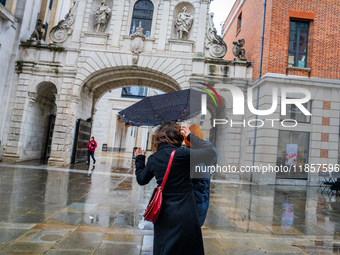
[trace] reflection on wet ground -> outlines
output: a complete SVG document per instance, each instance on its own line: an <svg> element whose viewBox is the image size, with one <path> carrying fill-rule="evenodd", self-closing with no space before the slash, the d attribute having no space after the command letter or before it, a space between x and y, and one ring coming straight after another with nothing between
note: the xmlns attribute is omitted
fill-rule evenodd
<svg viewBox="0 0 340 255"><path fill-rule="evenodd" d="M112 154L97 156L97 165L76 164L69 167L56 167L44 165L37 161L14 164L0 163L0 254L139 254L152 255L153 227L151 223L143 221L142 215L156 182L143 187L138 186L134 177L133 162L130 154L110 153ZM205 250L207 255L233 254L267 254L271 255L286 254L340 254L340 209L339 198L319 194L316 187L275 186L250 184L244 181L230 180L225 176L215 176L212 183L210 208L203 230Z"/></svg>

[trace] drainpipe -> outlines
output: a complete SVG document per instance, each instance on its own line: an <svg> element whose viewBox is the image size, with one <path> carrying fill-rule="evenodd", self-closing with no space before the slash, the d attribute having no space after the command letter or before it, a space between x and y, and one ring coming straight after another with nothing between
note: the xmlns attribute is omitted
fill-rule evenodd
<svg viewBox="0 0 340 255"><path fill-rule="evenodd" d="M263 52L264 36L265 20L266 4L266 0L263 0L263 10L262 23L261 42L260 60L259 65L259 71L258 82L261 78L262 74L262 68ZM253 145L253 159L252 166L255 166L255 157L256 145L257 127L257 123L258 115L256 115L255 118L254 140ZM259 98L260 88L261 87L257 86L257 92L256 109L260 108L259 107ZM252 182L253 173L251 170L250 182Z"/></svg>

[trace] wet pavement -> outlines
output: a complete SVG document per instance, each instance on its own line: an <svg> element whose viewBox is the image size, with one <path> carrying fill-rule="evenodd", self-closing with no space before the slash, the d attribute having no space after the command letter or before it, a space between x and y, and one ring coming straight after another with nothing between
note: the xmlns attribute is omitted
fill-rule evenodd
<svg viewBox="0 0 340 255"><path fill-rule="evenodd" d="M147 186L141 187L136 183L131 154L108 153L97 156L96 166L81 164L65 167L46 166L37 161L14 164L0 163L0 254L68 254L107 254L114 255L137 254L152 255L153 231L153 224L143 221L142 215L155 185L154 181ZM224 254L239 255L320 254L340 254L340 198L319 194L316 187L257 185L224 176L214 177L212 182L211 201L206 222L202 229L206 255L220 255Z"/></svg>

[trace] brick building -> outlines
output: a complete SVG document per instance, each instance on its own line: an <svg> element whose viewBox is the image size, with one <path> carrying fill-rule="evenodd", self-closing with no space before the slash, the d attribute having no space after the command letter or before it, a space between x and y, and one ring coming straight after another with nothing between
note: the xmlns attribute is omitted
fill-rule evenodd
<svg viewBox="0 0 340 255"><path fill-rule="evenodd" d="M244 50L247 61L253 61L253 104L256 105L256 88L259 88L259 109L269 109L272 104L272 87L285 88L304 88L311 92L311 99L304 106L311 112L312 116L306 116L295 105L287 106L287 115L282 115L279 105L273 114L267 117L278 119L282 122L283 119L293 119L299 124L295 127L286 128L279 125L274 128L258 128L256 139L254 134L254 130L248 129L247 134L249 144L254 142L252 138L256 140L255 165L263 164L290 165L286 157L293 146L297 156L297 165L326 164L333 166L338 165L339 125L339 81L340 69L339 64L340 54L337 50L339 46L340 2L336 0L321 1L309 0L266 0L236 0L236 1L222 28L223 38L229 48L233 48L233 42L241 39L245 40ZM308 184L315 183L317 175L309 172L305 167L303 171L298 173L254 174L253 178L258 182ZM261 42L263 19L265 9L263 37L262 74L259 72L261 55ZM245 164L251 164L253 155L252 149L248 148ZM301 98L303 94L291 93L286 98ZM233 53L230 49L223 59L234 59Z"/></svg>
<svg viewBox="0 0 340 255"><path fill-rule="evenodd" d="M340 2L336 0L320 1L302 0L298 1L292 0L285 1L277 0L267 0L266 3L263 58L262 74L270 73L274 73L332 79L339 79L340 68L337 62L340 58L340 54L337 50L340 46L339 34L340 14ZM263 6L263 0L237 0L226 20L222 28L224 32L223 37L229 47L233 46L232 42L241 38L245 38L246 59L249 61L254 61L253 76L254 79L258 78L260 54ZM300 33L300 52L296 53L295 43L299 43L293 33ZM230 50L223 59L233 59L233 52ZM298 53L301 57L295 57Z"/></svg>

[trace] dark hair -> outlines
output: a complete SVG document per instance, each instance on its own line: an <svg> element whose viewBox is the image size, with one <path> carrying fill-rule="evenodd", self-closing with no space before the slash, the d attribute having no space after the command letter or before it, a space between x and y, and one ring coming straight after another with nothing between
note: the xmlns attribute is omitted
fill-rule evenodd
<svg viewBox="0 0 340 255"><path fill-rule="evenodd" d="M158 150L160 144L162 143L166 143L174 145L177 147L181 147L181 146L183 142L184 138L180 131L180 127L177 123L169 121L167 121L159 125L159 126L155 132L154 135L153 139L154 139L152 147L152 151L154 152Z"/></svg>

